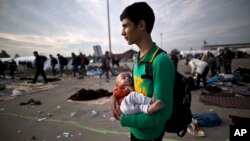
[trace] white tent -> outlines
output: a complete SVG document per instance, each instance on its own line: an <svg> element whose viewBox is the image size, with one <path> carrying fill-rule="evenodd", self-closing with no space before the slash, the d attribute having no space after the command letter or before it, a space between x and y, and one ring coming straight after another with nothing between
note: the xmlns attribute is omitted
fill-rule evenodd
<svg viewBox="0 0 250 141"><path fill-rule="evenodd" d="M19 62L22 61L29 61L33 63L34 63L35 57L36 56L24 56L24 57L10 58L0 58L0 60L4 62L6 61L10 62L13 58L14 60L17 64L18 66L19 64Z"/></svg>
<svg viewBox="0 0 250 141"><path fill-rule="evenodd" d="M52 69L51 62L51 58L49 57L47 57L47 59L44 64L44 70L51 70ZM58 70L59 70L59 61L57 57L56 57L58 64L56 64L55 69Z"/></svg>
<svg viewBox="0 0 250 141"><path fill-rule="evenodd" d="M3 62L12 60L12 58L0 58L1 61Z"/></svg>
<svg viewBox="0 0 250 141"><path fill-rule="evenodd" d="M51 63L51 59L52 58L48 57L44 64L44 70L51 70L52 68ZM67 66L66 67L67 70L72 70L73 66L72 65L72 60L71 58L68 62ZM58 57L54 57L57 59L58 64L56 64L55 69L58 70L59 70L59 62Z"/></svg>
<svg viewBox="0 0 250 141"><path fill-rule="evenodd" d="M22 61L29 61L33 63L34 65L35 57L36 56L25 56L23 57L18 57L14 59L16 62L18 66L19 64L19 62Z"/></svg>
<svg viewBox="0 0 250 141"><path fill-rule="evenodd" d="M35 56L25 56L23 57L18 57L14 59L16 62L18 66L19 64L19 62L22 61L27 61L32 62L33 66L35 62ZM44 64L44 70L50 70L52 69L51 64L51 59L48 55L47 57L46 55L47 59ZM68 63L66 67L67 70L72 70L73 66L72 65L72 60L71 58L68 62ZM9 61L10 61L14 58L0 58L0 59L2 62ZM59 70L59 62L58 57L54 57L57 59L58 63L55 67L56 70Z"/></svg>

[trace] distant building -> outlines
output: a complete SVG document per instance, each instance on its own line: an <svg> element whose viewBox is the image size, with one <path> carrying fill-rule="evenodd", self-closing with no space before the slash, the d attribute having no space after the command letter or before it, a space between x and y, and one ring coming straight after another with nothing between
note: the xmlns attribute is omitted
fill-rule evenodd
<svg viewBox="0 0 250 141"><path fill-rule="evenodd" d="M250 43L235 43L233 44L223 44L209 45L205 45L201 48L208 50L217 50L217 51L219 54L223 52L224 48L227 47L229 48L234 52L238 54L240 53L238 52L244 52L248 54L250 54Z"/></svg>
<svg viewBox="0 0 250 141"><path fill-rule="evenodd" d="M217 50L219 48L223 48L227 47L233 49L249 48L250 48L250 43L237 43L235 44L223 44L209 45L205 44L207 45L203 44L205 45L201 48L208 50Z"/></svg>
<svg viewBox="0 0 250 141"><path fill-rule="evenodd" d="M100 45L95 45L94 47L93 45L94 52L94 56L98 58L103 56L103 53Z"/></svg>
<svg viewBox="0 0 250 141"><path fill-rule="evenodd" d="M123 53L119 54L113 54L114 57L120 59L120 60L123 59L132 59L135 53L137 53L135 50L131 49Z"/></svg>
<svg viewBox="0 0 250 141"><path fill-rule="evenodd" d="M193 57L197 56L201 54L207 53L208 51L212 53L214 55L218 55L218 51L216 50L189 50L187 51L180 51L180 55L184 58L189 57L187 56L192 56Z"/></svg>

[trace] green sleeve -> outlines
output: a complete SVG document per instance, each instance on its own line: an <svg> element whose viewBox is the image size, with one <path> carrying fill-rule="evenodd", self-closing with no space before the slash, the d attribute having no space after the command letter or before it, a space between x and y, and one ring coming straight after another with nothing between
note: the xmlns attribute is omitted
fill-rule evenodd
<svg viewBox="0 0 250 141"><path fill-rule="evenodd" d="M163 116L159 116L163 113L159 111L152 114L139 113L130 115L122 114L121 113L120 120L122 126L138 128L145 128L149 127L158 126L165 122L165 118Z"/></svg>

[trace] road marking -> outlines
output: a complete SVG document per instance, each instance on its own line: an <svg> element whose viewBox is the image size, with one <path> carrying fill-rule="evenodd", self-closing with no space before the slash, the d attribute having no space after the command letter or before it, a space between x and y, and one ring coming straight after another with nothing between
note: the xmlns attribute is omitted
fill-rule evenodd
<svg viewBox="0 0 250 141"><path fill-rule="evenodd" d="M127 135L128 137L130 134L131 133L126 132L110 131L112 130L102 129L98 129L82 125L79 123L75 121L67 121L52 119L47 119L42 122L46 121L51 122L62 123L70 125L84 129L94 132L98 133L107 134L123 135ZM0 115L5 115L9 116L16 117L24 119L33 120L37 121L37 119L32 117L26 116L20 114L10 113L1 113ZM171 139L167 139L165 138L162 140L167 141L176 141L178 140Z"/></svg>

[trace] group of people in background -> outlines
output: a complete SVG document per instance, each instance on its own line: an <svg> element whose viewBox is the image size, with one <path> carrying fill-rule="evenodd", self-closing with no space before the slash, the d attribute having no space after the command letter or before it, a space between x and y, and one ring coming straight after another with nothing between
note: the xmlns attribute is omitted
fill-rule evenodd
<svg viewBox="0 0 250 141"><path fill-rule="evenodd" d="M89 61L87 57L81 53L77 57L76 54L72 52L71 56L72 62L71 61L73 67L72 70L74 78L76 75L76 73L80 73L78 74L81 75L79 78L83 79L86 74L85 64L86 65L88 65ZM68 59L60 54L57 54L58 58L58 61L51 53L50 55L49 54L50 58L51 69L54 76L57 75L57 72L55 68L58 63L59 65L59 66L60 73L61 77L64 71L65 66L66 67L68 63ZM39 55L37 51L34 51L35 61L35 65L37 70L34 78L32 82L32 83L36 83L36 82L38 75L42 75L43 78L45 83L47 83L47 78L44 69L44 64L46 60L46 59L44 60L42 56ZM79 67L80 65L80 69L79 71Z"/></svg>
<svg viewBox="0 0 250 141"><path fill-rule="evenodd" d="M84 78L85 75L86 77L86 69L85 65L88 65L89 61L86 57L86 56L81 53L80 52L79 56L76 56L76 54L72 52L71 56L72 58L73 74L74 78L76 75L76 73L80 73L78 74L82 76L78 77L82 79Z"/></svg>
<svg viewBox="0 0 250 141"><path fill-rule="evenodd" d="M232 72L231 66L232 60L234 56L231 50L226 46L223 51L220 55L216 56L209 51L195 58L186 57L186 62L191 68L191 74L196 75L196 82L198 88L200 83L202 80L204 87L206 84L207 76L212 77L219 73L231 74ZM101 78L103 74L105 74L107 83L109 81L111 73L112 77L115 73L113 69L112 69L116 64L118 68L120 60L116 58L107 51L106 50L104 57L102 58L99 77ZM86 76L86 67L89 63L89 59L83 54L80 52L78 56L73 52L71 53L72 65L73 66L72 71L74 78L78 73L81 80ZM50 54L50 59L51 69L54 76L60 73L60 77L64 73L67 66L69 62L67 58L62 55L58 53L57 58ZM43 59L42 64L37 59L37 55L39 57L38 52L34 52L34 56L36 57L34 67L32 62L19 61L20 68L24 68L29 66L29 68L38 68L34 77L33 83L35 83L38 76L40 73L43 77L45 82L47 82L45 73L43 69L44 67L44 63L46 59ZM0 73L5 79L5 75L4 71L7 69L9 70L9 74L13 80L16 72L18 68L17 64L13 58L10 62L4 62L0 61ZM176 69L177 69L178 59L176 52L171 52L170 55L174 63ZM56 65L59 65L59 73L56 69ZM112 67L111 66L112 63Z"/></svg>
<svg viewBox="0 0 250 141"><path fill-rule="evenodd" d="M89 63L89 59L84 54L80 52L78 56L73 52L71 53L71 57L65 57L62 55L58 53L56 58L51 53L48 58L40 54L36 51L34 51L33 54L35 58L34 62L30 62L29 64L31 64L29 68L35 68L36 72L33 80L32 83L36 83L38 77L40 74L43 78L45 83L47 83L47 79L45 71L44 72L45 64L46 60L50 58L50 65L53 76L60 75L62 77L63 73L67 73L67 65L72 65L72 67L71 71L74 77L79 76L78 79L83 79L87 74L86 67ZM116 73L112 70L115 64L118 68L119 66L119 59L115 58L107 51L106 51L104 56L102 57L99 77L101 78L104 73L106 76L106 81L109 82L110 76L110 72L112 76ZM20 61L19 67L13 58L12 61L8 62L9 61L2 62L0 59L0 77L2 74L5 79L5 72L7 69L10 71L10 75L12 79L14 79L14 75L16 70L20 67L21 71L25 71L25 69L28 69L27 65L29 61ZM57 66L59 69L58 71L56 68ZM112 63L112 68L111 66Z"/></svg>
<svg viewBox="0 0 250 141"><path fill-rule="evenodd" d="M198 58L193 58L187 57L186 60L186 64L190 64L189 65L191 68L191 74L196 75L196 86L199 87L200 87L200 83L202 79L203 85L204 86L208 85L207 84L207 77L209 73L211 78L212 77L222 72L221 70L223 69L223 72L226 74L231 74L232 72L231 64L234 57L234 56L231 50L227 47L225 47L223 51L220 55L216 56L215 56L210 52L209 51L203 54Z"/></svg>
<svg viewBox="0 0 250 141"><path fill-rule="evenodd" d="M9 74L11 77L11 79L14 79L15 75L15 73L14 72L18 69L17 64L13 58L10 62L2 62L0 59L0 75L3 75L3 78L5 78L5 73L4 72L7 68L9 70Z"/></svg>

